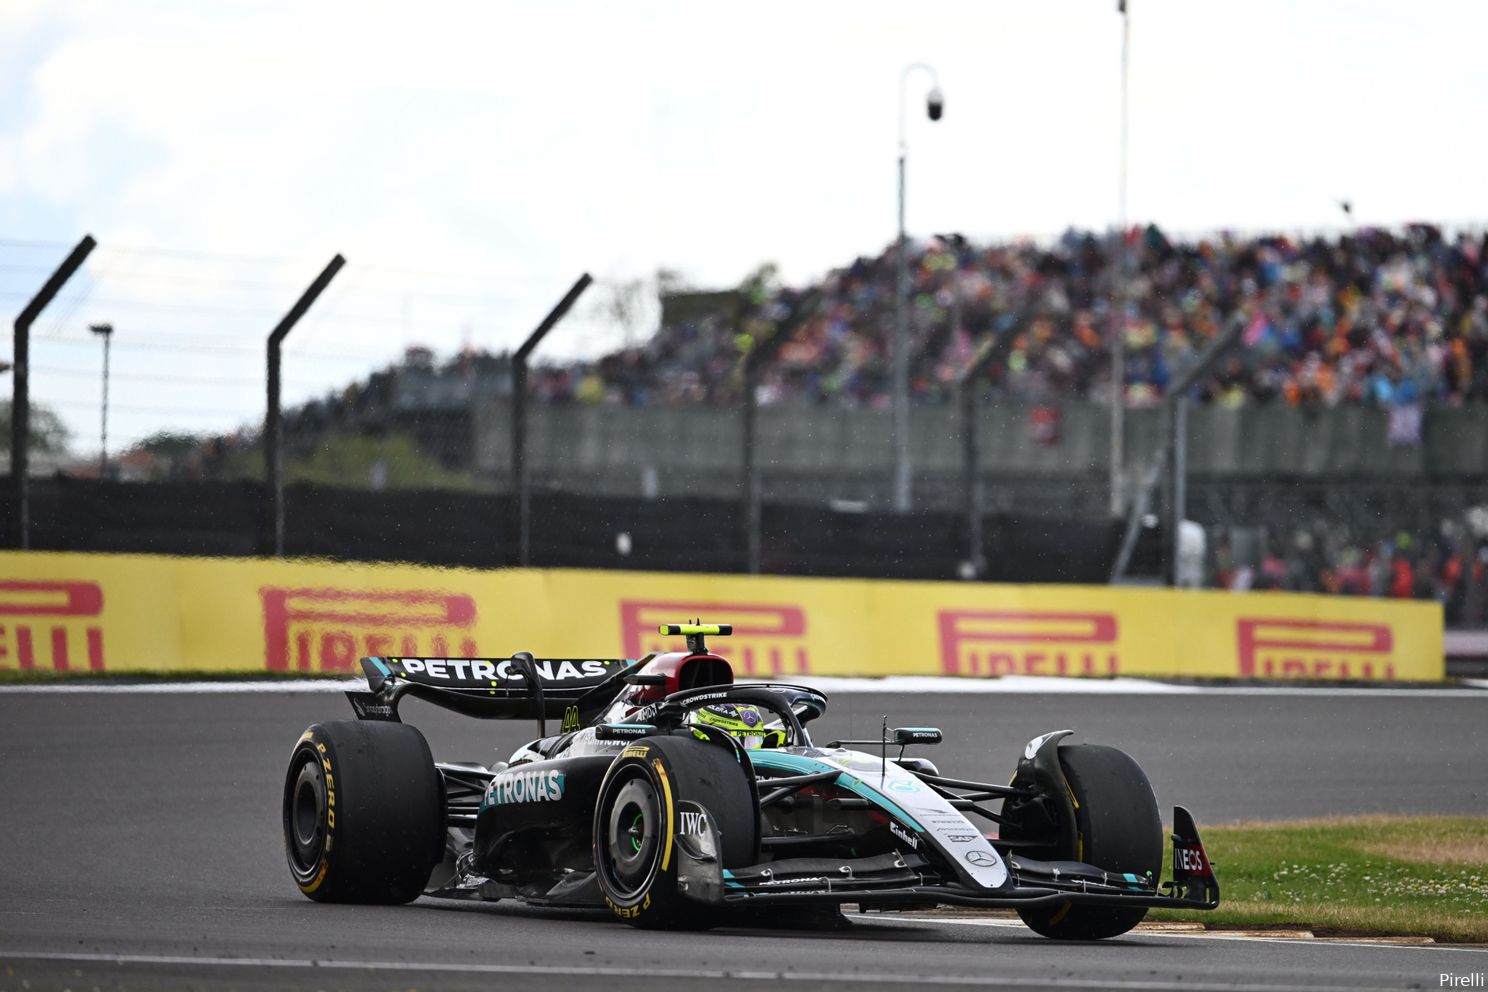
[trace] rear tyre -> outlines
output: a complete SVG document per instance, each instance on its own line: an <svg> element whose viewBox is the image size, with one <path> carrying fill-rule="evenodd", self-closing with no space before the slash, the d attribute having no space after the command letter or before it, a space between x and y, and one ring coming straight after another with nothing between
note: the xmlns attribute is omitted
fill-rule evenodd
<svg viewBox="0 0 1488 992"><path fill-rule="evenodd" d="M403 904L418 897L444 852L445 815L441 780L424 737L417 729L400 723L364 721L340 721L311 725L296 744L286 774L283 799L284 842L291 875L303 894L315 901L374 904Z"/></svg>
<svg viewBox="0 0 1488 992"><path fill-rule="evenodd" d="M1059 757L1074 803L1075 827L1073 849L1061 852L1059 858L1086 863L1107 870L1154 878L1160 868L1163 845L1162 828L1154 793L1144 772L1132 758L1116 748L1099 745L1067 745L1059 748ZM1107 938L1128 932L1146 916L1147 907L1060 904L1053 907L1018 911L1024 923L1042 936L1068 940L1091 940Z"/></svg>
<svg viewBox="0 0 1488 992"><path fill-rule="evenodd" d="M758 811L749 770L736 750L683 737L653 737L627 748L609 769L599 791L594 820L594 859L598 883L609 907L625 922L644 929L707 929L717 922L708 908L681 895L677 883L678 854L674 845L680 801L689 801L703 806L719 834L721 867L738 867L754 863L758 847Z"/></svg>

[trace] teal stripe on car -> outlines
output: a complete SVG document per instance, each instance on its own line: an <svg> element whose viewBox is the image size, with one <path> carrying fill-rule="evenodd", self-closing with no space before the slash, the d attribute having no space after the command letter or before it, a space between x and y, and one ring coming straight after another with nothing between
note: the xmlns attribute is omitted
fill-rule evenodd
<svg viewBox="0 0 1488 992"><path fill-rule="evenodd" d="M758 767L804 775L832 771L839 772L835 784L880 806L897 817L908 826L918 831L924 831L922 825L911 815L891 799L859 778L822 761L795 754L767 749L760 749L749 752L753 764Z"/></svg>

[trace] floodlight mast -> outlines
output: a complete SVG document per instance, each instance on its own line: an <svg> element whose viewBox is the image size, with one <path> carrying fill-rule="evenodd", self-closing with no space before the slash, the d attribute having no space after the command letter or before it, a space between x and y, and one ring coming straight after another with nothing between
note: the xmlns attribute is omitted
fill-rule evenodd
<svg viewBox="0 0 1488 992"><path fill-rule="evenodd" d="M899 93L898 144L898 229L896 245L895 326L893 358L893 438L894 460L893 503L895 510L902 513L910 511L912 500L912 480L909 456L908 375L908 314L907 310L908 276L907 271L906 200L907 128L906 115L907 85L910 75L917 71L929 73L932 86L927 95L927 116L932 121L940 120L944 112L944 99L935 69L924 63L911 63L901 70Z"/></svg>
<svg viewBox="0 0 1488 992"><path fill-rule="evenodd" d="M1124 345L1127 299L1127 254L1126 245L1128 166L1128 98L1130 17L1127 0L1118 0L1118 12L1122 18L1122 40L1120 81L1120 139L1116 247L1109 329L1112 362L1111 366L1109 500L1110 513L1114 517L1121 516L1129 496L1125 465L1125 360Z"/></svg>

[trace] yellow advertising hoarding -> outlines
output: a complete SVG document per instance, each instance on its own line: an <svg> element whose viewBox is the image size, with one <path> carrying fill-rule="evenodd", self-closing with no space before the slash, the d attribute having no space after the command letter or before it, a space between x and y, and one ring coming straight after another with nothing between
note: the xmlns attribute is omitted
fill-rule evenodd
<svg viewBox="0 0 1488 992"><path fill-rule="evenodd" d="M1444 678L1441 607L1434 603L1294 594L1074 586L1038 586L557 570L453 570L401 565L0 551L0 669L191 672L236 671L351 673L361 655L503 657L524 649L540 657L632 657L681 646L656 634L657 624L695 617L734 624L735 637L714 642L743 675L1165 676L1217 678L1434 681Z"/></svg>

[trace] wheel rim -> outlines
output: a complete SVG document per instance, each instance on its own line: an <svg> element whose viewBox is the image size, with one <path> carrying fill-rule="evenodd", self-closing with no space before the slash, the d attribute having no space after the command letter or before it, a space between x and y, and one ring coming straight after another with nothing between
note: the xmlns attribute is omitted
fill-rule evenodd
<svg viewBox="0 0 1488 992"><path fill-rule="evenodd" d="M660 842L664 829L661 820L661 805L655 788L644 772L635 771L606 791L610 796L604 817L605 830L600 848L601 868L612 896L622 901L639 896L648 889L658 869Z"/></svg>
<svg viewBox="0 0 1488 992"><path fill-rule="evenodd" d="M317 757L306 754L291 788L290 800L286 809L286 831L291 862L297 873L308 876L316 870L324 849L326 832L326 792L324 776Z"/></svg>

